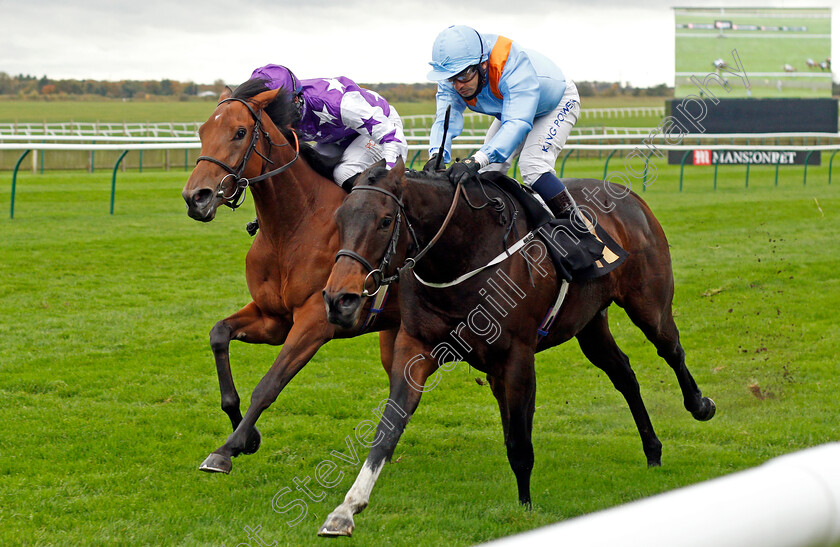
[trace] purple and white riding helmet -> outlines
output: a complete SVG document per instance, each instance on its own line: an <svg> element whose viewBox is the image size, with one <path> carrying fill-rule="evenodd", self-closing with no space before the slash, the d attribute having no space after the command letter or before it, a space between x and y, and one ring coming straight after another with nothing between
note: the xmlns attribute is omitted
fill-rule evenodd
<svg viewBox="0 0 840 547"><path fill-rule="evenodd" d="M288 92L296 96L301 92L301 86L300 82L295 76L290 69L281 65L269 64L254 70L250 77L251 80L258 79L266 80L269 89L274 89L283 88Z"/></svg>

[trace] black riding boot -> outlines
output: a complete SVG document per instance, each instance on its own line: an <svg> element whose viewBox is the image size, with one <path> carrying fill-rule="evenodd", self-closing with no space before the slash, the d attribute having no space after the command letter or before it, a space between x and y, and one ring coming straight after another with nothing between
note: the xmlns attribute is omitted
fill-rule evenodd
<svg viewBox="0 0 840 547"><path fill-rule="evenodd" d="M560 193L545 201L545 202L557 219L571 219L574 224L582 228L588 224L578 210L576 202L565 187Z"/></svg>
<svg viewBox="0 0 840 547"><path fill-rule="evenodd" d="M541 196L544 201L556 218L561 219L569 219L571 212L577 209L575 202L562 182L552 171L541 174L532 185L532 189Z"/></svg>
<svg viewBox="0 0 840 547"><path fill-rule="evenodd" d="M592 278L605 274L622 264L627 254L604 230L600 235L596 232L595 219L583 213L564 185L553 173L542 174L531 187L540 195L555 217L561 221L570 220L575 235L566 240L569 246L563 248L569 251L573 246L577 253L562 254L566 258L577 256L568 269L573 272L571 277ZM557 233L565 233L561 230Z"/></svg>

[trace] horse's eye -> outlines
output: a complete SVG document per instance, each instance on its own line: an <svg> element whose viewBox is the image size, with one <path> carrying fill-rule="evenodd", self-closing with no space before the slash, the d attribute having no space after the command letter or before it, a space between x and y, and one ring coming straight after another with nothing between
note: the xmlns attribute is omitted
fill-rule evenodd
<svg viewBox="0 0 840 547"><path fill-rule="evenodd" d="M240 140L244 138L246 136L247 132L245 128L240 127L237 131L235 135L234 140Z"/></svg>
<svg viewBox="0 0 840 547"><path fill-rule="evenodd" d="M387 228L392 224L393 220L391 217L385 217L380 221L379 226L382 229Z"/></svg>

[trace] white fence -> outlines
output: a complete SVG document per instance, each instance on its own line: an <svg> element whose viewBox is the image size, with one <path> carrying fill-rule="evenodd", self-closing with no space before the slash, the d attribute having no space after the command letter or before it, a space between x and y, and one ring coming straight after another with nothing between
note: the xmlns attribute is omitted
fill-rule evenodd
<svg viewBox="0 0 840 547"><path fill-rule="evenodd" d="M0 134L0 150L51 149L76 150L80 149L87 150L106 149L102 143L152 144L179 143L191 143L196 144L200 142L197 135L170 137L70 135L38 135ZM683 140L702 141L736 140L757 141L790 139L840 140L840 133L813 132L781 133L732 133L716 134L700 133L683 135ZM587 128L587 133L570 134L567 142L584 141L650 141L651 134L654 139L662 140L663 136L654 132L654 128L610 128L613 132L595 133L596 128ZM483 142L483 135L461 135L455 139L455 143L466 143ZM410 143L428 144L428 135L407 135L406 140ZM59 143L82 143L74 146ZM166 149L167 145L162 147L146 149ZM118 149L121 145L114 145L114 149Z"/></svg>
<svg viewBox="0 0 840 547"><path fill-rule="evenodd" d="M698 141L713 140L715 144L662 144L654 141L663 141L662 135L655 137L642 133L633 135L572 135L564 148L568 151L563 159L559 175L563 177L563 167L570 153L576 150L610 151L604 166L604 177L607 177L608 163L613 154L620 150L632 151L637 150L647 154L645 162L645 184L647 180L647 165L654 151L691 151L700 146L707 150L794 151L832 151L829 167L829 185L831 181L831 163L840 148L840 142L822 145L772 145L734 144L734 139L805 139L809 138L833 140L840 139L840 134L820 133L722 134L694 134L685 137ZM201 143L194 139L137 137L133 138L123 137L62 136L25 138L18 135L0 135L0 151L22 151L12 173L11 215L13 219L15 187L18 171L26 155L32 153L32 171L38 172L38 152L55 151L88 151L91 155L91 167L94 151L122 152L113 168L111 207L112 213L117 171L120 164L129 151L140 151L153 150L185 150L185 170L188 166L187 157L189 151L200 149ZM409 167L429 149L425 139L414 137L411 142L422 141L417 144L409 144ZM466 136L452 145L454 151L473 151L481 146L481 138ZM680 191L682 187L683 167L687 156L683 156L683 165L680 169ZM721 139L731 140L730 144L716 144ZM95 140L111 142L105 144L89 142ZM597 140L598 144L584 142ZM46 140L64 141L47 143ZM807 161L803 182L807 174ZM718 171L715 167L715 184Z"/></svg>
<svg viewBox="0 0 840 547"><path fill-rule="evenodd" d="M0 124L0 134L9 135L48 136L113 136L136 137L195 137L202 122L130 123L98 122L9 122ZM583 108L581 118L594 118L617 119L644 116L665 116L665 106L644 106L642 107L607 108ZM407 134L414 134L418 131L428 131L435 118L434 114L402 116ZM486 128L493 117L475 113L465 113L465 130L469 131L478 128Z"/></svg>
<svg viewBox="0 0 840 547"><path fill-rule="evenodd" d="M183 137L196 136L201 123L197 122L137 123L104 123L100 122L90 123L65 122L57 123L15 123L0 123L0 133L9 135L50 136L65 136L69 135L82 136L116 136L139 137Z"/></svg>
<svg viewBox="0 0 840 547"><path fill-rule="evenodd" d="M653 149L662 151L673 150L689 151L701 146L705 150L804 151L835 151L840 149L840 133L687 134L682 138L683 143L675 145L664 144L663 136L646 129L638 133L610 134L578 134L570 136L564 148L569 153L573 151L600 151L612 152L640 150L648 156ZM196 136L182 137L142 137L74 135L34 136L0 134L0 151L33 151L31 158L33 173L38 170L39 152L58 151L87 151L91 155L89 167L93 167L93 154L97 151L107 151L184 150L187 155L191 150L200 150L200 142ZM408 163L411 168L428 148L428 136L412 135L407 137L409 153ZM456 151L473 151L479 148L483 141L483 135L462 135L456 139L452 149ZM820 144L792 144L795 140L802 142L813 141ZM21 163L20 159L15 167L15 175ZM142 151L140 166L142 170ZM788 140L790 144L781 144Z"/></svg>
<svg viewBox="0 0 840 547"><path fill-rule="evenodd" d="M665 106L642 106L640 107L604 108L583 108L581 111L582 118L618 118L641 117L663 117L665 114Z"/></svg>
<svg viewBox="0 0 840 547"><path fill-rule="evenodd" d="M6 135L0 135L0 151L101 151L164 150L200 150L200 141L184 139L114 138L97 138L96 141L117 140L120 142L110 144L90 143L91 137L69 137L60 140L81 140L86 142L78 143L48 143ZM699 144L655 144L655 140L662 140L661 135L645 140L646 134L630 135L571 135L564 150L632 150L639 148L648 151L654 147L660 150L695 150ZM683 140L689 139L699 141L729 139L783 139L815 138L840 139L840 134L830 133L774 133L770 134L687 134ZM753 150L830 151L840 149L840 143L820 145L793 145L777 144L773 145L743 144L702 144L703 149L714 150ZM452 147L455 150L474 150L484 140L475 136L465 136L456 140ZM623 143L575 144L575 141L592 141L590 140L609 141L638 141L630 144ZM409 151L427 151L428 144L408 144ZM411 142L422 141L420 137L407 138ZM3 142L18 140L25 142Z"/></svg>
<svg viewBox="0 0 840 547"><path fill-rule="evenodd" d="M831 547L840 542L840 443L831 443L800 452L776 458L756 468L706 482L500 540L490 544L499 547L526 547L534 545L557 545L581 547L741 547L750 546L773 547Z"/></svg>

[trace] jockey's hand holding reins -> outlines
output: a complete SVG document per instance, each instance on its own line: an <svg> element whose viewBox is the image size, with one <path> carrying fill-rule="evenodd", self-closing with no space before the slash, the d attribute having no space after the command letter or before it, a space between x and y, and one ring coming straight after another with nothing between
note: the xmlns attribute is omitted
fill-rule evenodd
<svg viewBox="0 0 840 547"><path fill-rule="evenodd" d="M446 171L445 163L441 169L442 160L441 162L442 157L438 154L433 154L425 164L422 169L423 172L442 172Z"/></svg>
<svg viewBox="0 0 840 547"><path fill-rule="evenodd" d="M479 163L472 157L470 157L461 162L456 162L450 166L446 173L453 185L463 184L472 179L477 179L478 172L480 168Z"/></svg>

